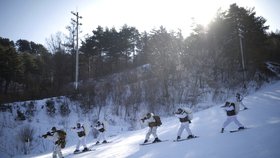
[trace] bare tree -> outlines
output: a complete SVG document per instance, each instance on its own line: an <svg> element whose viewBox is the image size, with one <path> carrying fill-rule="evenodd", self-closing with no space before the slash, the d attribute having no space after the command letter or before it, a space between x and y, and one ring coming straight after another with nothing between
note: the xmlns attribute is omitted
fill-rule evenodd
<svg viewBox="0 0 280 158"><path fill-rule="evenodd" d="M30 152L34 146L33 145L34 136L35 132L35 129L30 126L31 125L27 125L23 127L22 127L18 133L17 132L17 137L20 143L22 152L26 155L29 154L30 154Z"/></svg>
<svg viewBox="0 0 280 158"><path fill-rule="evenodd" d="M62 32L58 32L54 35L51 35L49 39L48 37L46 40L48 47L50 51L50 52L54 53L59 51L64 50L64 46L65 36Z"/></svg>

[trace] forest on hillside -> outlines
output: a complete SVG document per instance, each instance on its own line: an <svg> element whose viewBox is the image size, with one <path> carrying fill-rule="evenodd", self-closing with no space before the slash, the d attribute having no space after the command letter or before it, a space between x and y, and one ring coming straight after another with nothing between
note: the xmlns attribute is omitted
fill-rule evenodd
<svg viewBox="0 0 280 158"><path fill-rule="evenodd" d="M257 88L270 79L277 76L267 68L267 62L279 67L280 61L280 32L268 32L269 26L266 25L266 18L257 15L254 9L245 8L232 4L227 11L218 11L216 16L207 27L199 24L194 24L193 31L190 36L184 38L180 31L167 31L164 26L149 32L139 32L137 28L124 25L120 30L99 26L84 38L80 47L79 72L79 89L75 90L73 84L75 80L75 24L67 26L70 35L65 36L59 33L47 39L49 48L25 39L20 39L15 42L0 36L0 104L17 101L31 100L56 96L68 96L75 100L79 100L85 110L98 106L106 105L109 98L116 106L129 107L135 112L143 102L152 109L160 105L167 109L176 104L188 104L193 106L203 99L204 94L212 92L214 101L219 99L220 93L228 93L222 90L235 91L246 90L247 85L251 83Z"/></svg>

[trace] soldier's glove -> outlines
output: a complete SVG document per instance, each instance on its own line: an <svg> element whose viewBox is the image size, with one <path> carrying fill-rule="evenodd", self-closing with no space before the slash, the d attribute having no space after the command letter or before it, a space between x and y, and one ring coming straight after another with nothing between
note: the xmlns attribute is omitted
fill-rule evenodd
<svg viewBox="0 0 280 158"><path fill-rule="evenodd" d="M56 146L58 143L59 145L59 140L55 141Z"/></svg>
<svg viewBox="0 0 280 158"><path fill-rule="evenodd" d="M141 119L144 124L144 121L148 118L145 117Z"/></svg>

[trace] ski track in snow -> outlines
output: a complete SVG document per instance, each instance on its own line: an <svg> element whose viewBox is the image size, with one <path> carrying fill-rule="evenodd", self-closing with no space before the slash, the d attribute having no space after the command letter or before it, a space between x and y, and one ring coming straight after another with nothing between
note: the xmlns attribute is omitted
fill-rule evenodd
<svg viewBox="0 0 280 158"><path fill-rule="evenodd" d="M228 133L238 127L233 123L228 126L225 133L220 133L221 127L226 118L225 112L220 107L220 105L195 113L190 127L194 135L200 136L198 138L180 142L172 142L176 137L177 131L179 127L179 121L174 117L162 118L163 125L158 128L158 135L160 139L167 139L170 141L144 146L138 145L144 141L148 128L135 131L124 132L114 137L108 139L111 143L93 147L94 151L84 153L76 155L72 154L75 148L75 142L71 145L68 144L66 148L62 150L63 154L66 158L153 158L238 158L280 158L280 152L279 148L280 143L280 81L262 89L253 94L246 97L243 102L249 109L244 111L240 111L238 118L240 122L250 129L240 132ZM29 155L25 157L52 158L51 153L46 154L34 155ZM93 140L88 140L88 147L95 143ZM182 138L188 137L185 130L182 135ZM151 136L150 141L154 138Z"/></svg>

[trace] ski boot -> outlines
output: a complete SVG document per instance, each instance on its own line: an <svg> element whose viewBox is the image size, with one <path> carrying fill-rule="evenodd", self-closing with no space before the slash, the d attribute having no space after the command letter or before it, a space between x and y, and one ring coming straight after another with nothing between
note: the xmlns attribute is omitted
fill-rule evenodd
<svg viewBox="0 0 280 158"><path fill-rule="evenodd" d="M83 149L83 152L88 151L90 150L86 147Z"/></svg>
<svg viewBox="0 0 280 158"><path fill-rule="evenodd" d="M148 142L148 140L144 140L144 144Z"/></svg>
<svg viewBox="0 0 280 158"><path fill-rule="evenodd" d="M239 127L238 130L242 130L246 129L242 126L243 127Z"/></svg>
<svg viewBox="0 0 280 158"><path fill-rule="evenodd" d="M222 128L221 131L221 133L224 133L224 128Z"/></svg>
<svg viewBox="0 0 280 158"><path fill-rule="evenodd" d="M160 142L162 141L158 138L154 138L156 139L153 141L153 143Z"/></svg>
<svg viewBox="0 0 280 158"><path fill-rule="evenodd" d="M190 135L186 138L189 139L194 138L194 135Z"/></svg>
<svg viewBox="0 0 280 158"><path fill-rule="evenodd" d="M74 152L74 153L78 153L79 151L77 148Z"/></svg>
<svg viewBox="0 0 280 158"><path fill-rule="evenodd" d="M104 143L102 144L108 143L105 139L102 143Z"/></svg>
<svg viewBox="0 0 280 158"><path fill-rule="evenodd" d="M179 136L177 136L177 141L181 139L181 137Z"/></svg>
<svg viewBox="0 0 280 158"><path fill-rule="evenodd" d="M94 144L98 145L100 142L98 141Z"/></svg>

